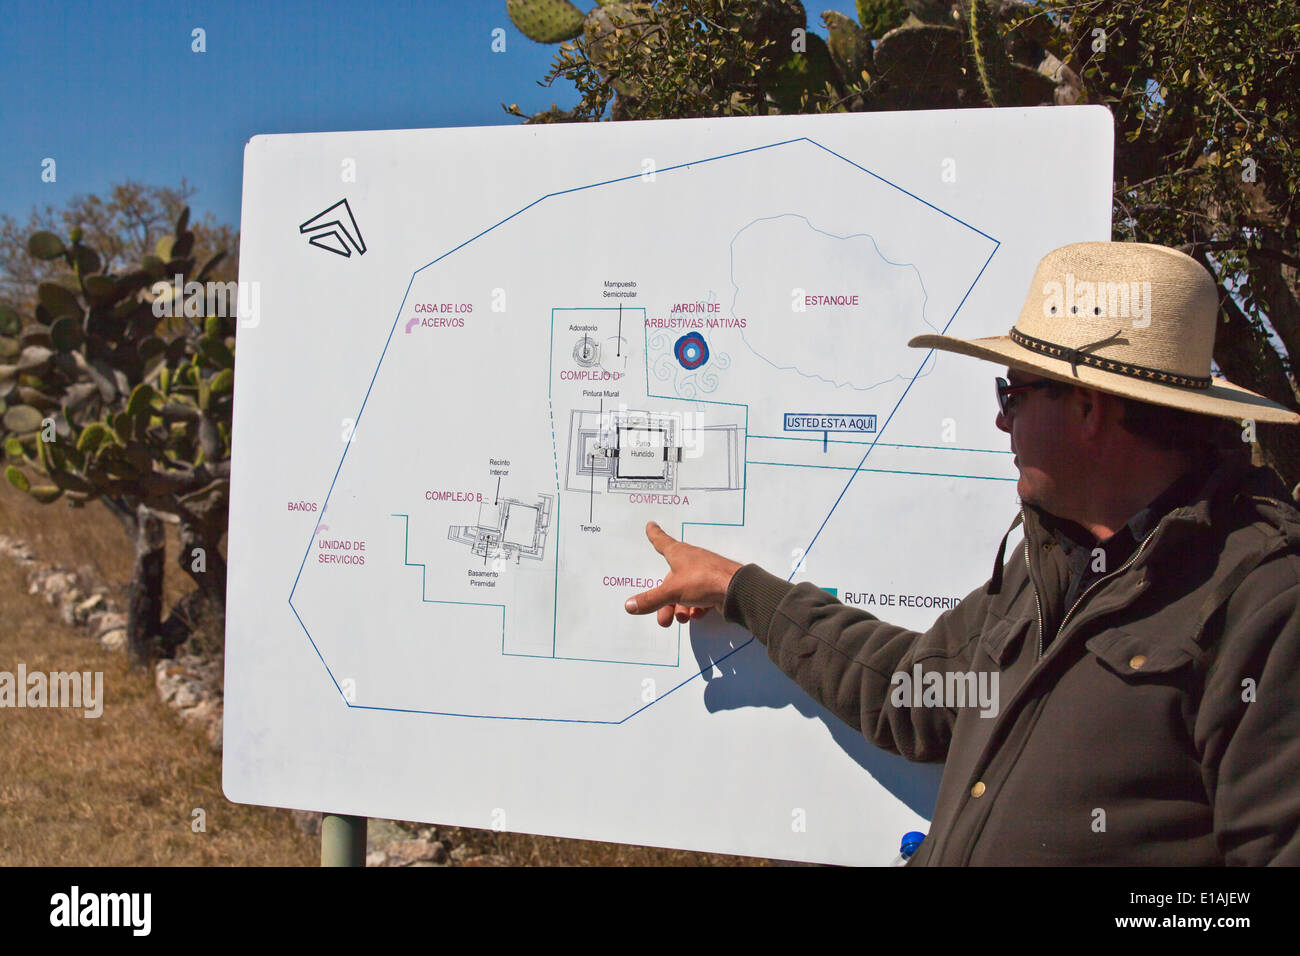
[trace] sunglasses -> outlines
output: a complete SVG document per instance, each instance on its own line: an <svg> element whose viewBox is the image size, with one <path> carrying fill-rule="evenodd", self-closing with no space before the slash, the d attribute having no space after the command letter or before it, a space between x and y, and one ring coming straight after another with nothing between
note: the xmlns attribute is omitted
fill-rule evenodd
<svg viewBox="0 0 1300 956"><path fill-rule="evenodd" d="M1052 386L1053 380L1047 379L1041 379L1028 383L1012 385L1004 378L998 376L995 380L998 405L1003 416L1008 416L1012 407L1008 397L1033 389Z"/></svg>

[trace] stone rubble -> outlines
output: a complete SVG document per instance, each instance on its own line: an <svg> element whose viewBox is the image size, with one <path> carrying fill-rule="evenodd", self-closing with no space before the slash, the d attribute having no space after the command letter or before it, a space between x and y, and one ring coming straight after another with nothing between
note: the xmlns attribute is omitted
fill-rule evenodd
<svg viewBox="0 0 1300 956"><path fill-rule="evenodd" d="M88 635L110 651L126 651L126 616L108 596L108 588L95 582L88 567L75 572L40 561L25 542L0 534L0 553L22 566L26 572L29 594L38 595L58 610L60 618L70 625L84 627ZM462 835L454 828L434 828L429 825L372 819L368 824L367 866L401 867L466 866L508 866L510 861L499 855L479 853L465 843L453 844ZM209 658L182 652L176 657L155 662L155 685L161 700L177 712L181 720L202 730L214 752L221 752L223 709L223 656ZM319 836L322 814L306 811L292 811L297 827L310 836Z"/></svg>
<svg viewBox="0 0 1300 956"><path fill-rule="evenodd" d="M381 867L514 866L505 856L477 851L466 842L464 833L455 827L433 827L426 824L378 819L369 819L367 825L367 843L366 866ZM297 827L309 836L319 838L323 813L295 810L292 814Z"/></svg>
<svg viewBox="0 0 1300 956"><path fill-rule="evenodd" d="M91 638L110 651L124 652L126 647L126 617L107 596L108 588L95 582L89 567L84 567L75 572L39 560L27 543L0 534L0 553L22 566L26 572L29 594L41 596L49 605L57 607L60 618L69 625L84 627ZM223 658L209 659L183 654L174 659L157 661L155 665L155 684L161 699L176 711L183 722L196 726L203 731L214 752L221 751L223 706Z"/></svg>

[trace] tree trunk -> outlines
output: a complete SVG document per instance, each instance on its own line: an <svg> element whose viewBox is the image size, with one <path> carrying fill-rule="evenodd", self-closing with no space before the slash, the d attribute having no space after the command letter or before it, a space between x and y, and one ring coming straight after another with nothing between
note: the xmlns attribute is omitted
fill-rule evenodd
<svg viewBox="0 0 1300 956"><path fill-rule="evenodd" d="M143 505L138 505L136 511L135 555L129 591L127 619L127 648L129 664L134 667L148 666L154 656L156 636L160 630L162 607L162 589L165 554L165 541L162 522L159 516Z"/></svg>
<svg viewBox="0 0 1300 956"><path fill-rule="evenodd" d="M193 579L208 600L216 602L220 607L224 607L226 590L227 567L219 548L219 542L223 529L211 527L209 523L189 521L182 517L179 528L180 545L177 559L180 568Z"/></svg>
<svg viewBox="0 0 1300 956"><path fill-rule="evenodd" d="M197 590L182 597L171 609L160 630L160 652L167 657L173 656L178 648L187 641L205 621L219 620L224 613L227 567L219 548L221 531L200 520L189 520L182 515L179 528L178 566L198 585Z"/></svg>

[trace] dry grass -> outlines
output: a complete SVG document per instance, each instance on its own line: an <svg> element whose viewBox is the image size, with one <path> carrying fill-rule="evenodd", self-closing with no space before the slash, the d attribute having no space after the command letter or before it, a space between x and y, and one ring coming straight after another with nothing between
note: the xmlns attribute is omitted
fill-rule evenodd
<svg viewBox="0 0 1300 956"><path fill-rule="evenodd" d="M39 558L89 575L96 581L109 587L110 594L124 611L133 558L133 547L122 526L100 502L93 502L81 509L71 509L63 500L43 506L5 481L0 481L0 533L21 539L32 546ZM181 596L195 587L192 581L175 563L178 542L175 525L166 524L167 556L164 573L164 606L168 607Z"/></svg>
<svg viewBox="0 0 1300 956"><path fill-rule="evenodd" d="M569 839L459 828L439 831L448 834L454 844L468 843L477 853L500 856L513 865L558 866L729 866L771 866L773 861L756 858Z"/></svg>
<svg viewBox="0 0 1300 956"><path fill-rule="evenodd" d="M125 865L132 864L317 864L318 842L294 829L287 812L230 804L221 792L219 758L208 750L199 732L186 727L158 701L150 677L127 671L123 655L103 651L81 631L62 624L54 610L30 595L16 565L0 557L0 670L14 671L21 660L30 671L103 670L107 702L101 719L87 719L69 710L0 710L4 730L0 752L0 865L31 864ZM133 550L119 523L99 502L74 511L61 502L43 506L0 480L0 532L27 541L40 559L79 571L110 588L111 596L125 609ZM514 865L660 866L665 865L771 865L761 859L458 828L438 828L453 845L467 844L478 854L501 856ZM174 526L168 525L168 551L164 587L167 606L193 587L191 580L173 563L177 545ZM207 809L207 834L191 833L191 811L198 806Z"/></svg>
<svg viewBox="0 0 1300 956"><path fill-rule="evenodd" d="M184 725L158 699L149 675L127 670L124 655L103 650L80 630L64 624L50 606L27 594L21 569L7 559L0 562L0 669L15 672L20 661L31 671L103 671L105 705L101 718L85 718L82 710L59 708L1 710L4 746L0 748L0 865L311 865L319 859L315 843L295 828L287 812L230 804L221 793L219 763L200 731ZM192 832L194 808L206 811L206 832Z"/></svg>

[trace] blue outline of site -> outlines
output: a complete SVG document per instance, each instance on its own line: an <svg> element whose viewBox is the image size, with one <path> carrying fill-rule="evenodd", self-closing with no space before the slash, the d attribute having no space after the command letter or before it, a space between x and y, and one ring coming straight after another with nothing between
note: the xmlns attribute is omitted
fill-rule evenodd
<svg viewBox="0 0 1300 956"><path fill-rule="evenodd" d="M887 429L935 353L931 350L917 351L916 370L896 376L903 390L891 406L883 405L879 416L872 415L871 427L856 434L839 434L829 429L819 432L751 435L749 431L749 404L715 401L705 397L664 394L653 390L650 366L651 344L645 306L617 306L606 304L587 307L552 305L550 320L551 353L548 357L549 376L554 380L557 349L569 348L555 341L556 314L581 311L608 312L618 308L629 314L640 312L644 366L626 374L629 382L644 375L644 394L651 398L710 405L729 406L738 417L743 409L744 430L741 457L740 522L681 521L676 530L678 539L685 539L688 527L712 525L743 526L750 468L810 468L839 473L844 482L817 526L809 530L804 555L811 553L857 477L864 472L881 471L895 474L1000 481L1015 480L984 475L954 474L944 471L898 471L868 467L868 462L877 447L998 454L1011 453L986 449L917 444L895 445L882 441ZM352 701L293 602L336 486L354 442L350 436L346 442L286 601L343 702L352 709L441 716L562 723L620 725L636 717L756 641L752 635L718 659L655 696L653 700L617 719L602 720L455 712L364 704ZM675 171L694 166L725 163L747 155L805 144L877 181L990 242L992 248L952 312L935 331L946 334L999 249L1000 241L873 171L805 136L690 161L655 170L657 176L672 176ZM638 173L547 193L422 265L412 273L353 422L358 430L418 276L540 205L568 195L642 179L645 173ZM676 627L677 661L653 662L571 657L557 654L553 643L551 654L520 654L506 650L506 605L502 603L439 600L429 596L428 565L411 559L410 544L411 519L406 509L384 510L393 522L403 522L401 566L419 569L421 604L450 604L499 609L502 656L559 660L577 660L608 664L635 664L641 667L679 668L682 663L682 624ZM551 609L551 630L558 630L560 613L559 558L559 517L563 503L572 508L574 492L566 492L560 482L564 459L556 433L556 412L548 383L547 404L551 422L551 440L555 461L555 496L548 548L555 548L555 602ZM788 447L838 451L852 455L843 464L816 464L762 460L778 456L750 457L750 441L805 443ZM678 343L692 362L700 362L707 354L703 342ZM777 368L770 358L749 347L758 358ZM790 413L817 411L813 409L790 408ZM973 272L977 259L968 265ZM795 211L788 215L803 218ZM789 573L792 581L797 569ZM956 297L953 291L948 301Z"/></svg>

